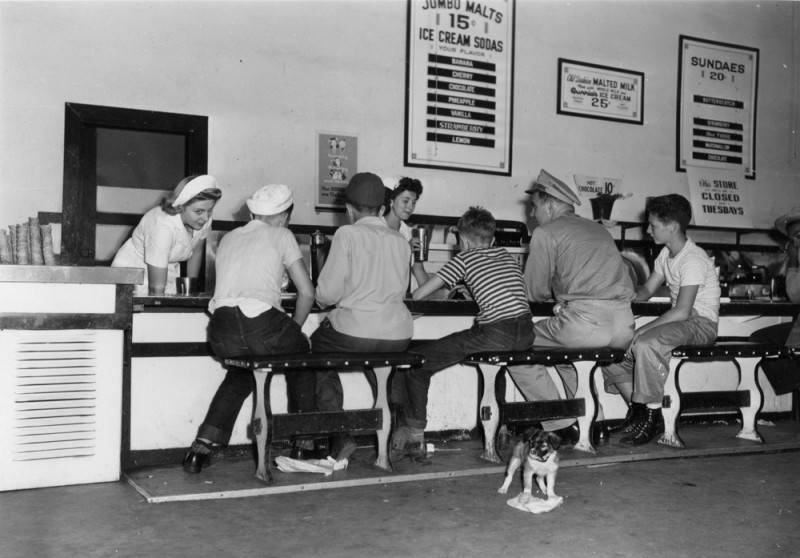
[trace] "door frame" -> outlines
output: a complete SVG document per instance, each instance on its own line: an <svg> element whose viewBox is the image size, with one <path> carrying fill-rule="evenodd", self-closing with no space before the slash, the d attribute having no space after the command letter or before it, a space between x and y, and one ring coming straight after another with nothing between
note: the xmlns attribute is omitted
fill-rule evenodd
<svg viewBox="0 0 800 558"><path fill-rule="evenodd" d="M112 128L136 131L161 132L179 134L185 136L185 167L184 176L207 173L208 128L208 116L201 116L66 102L65 106L63 190L61 228L61 264L95 266L96 226L98 222L97 201L97 153L96 145L98 128Z"/></svg>

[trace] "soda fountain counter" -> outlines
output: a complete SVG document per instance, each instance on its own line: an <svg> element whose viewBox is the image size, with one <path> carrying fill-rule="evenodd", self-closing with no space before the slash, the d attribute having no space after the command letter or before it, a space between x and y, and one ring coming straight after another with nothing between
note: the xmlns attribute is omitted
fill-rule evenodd
<svg viewBox="0 0 800 558"><path fill-rule="evenodd" d="M132 286L143 281L143 270L121 268L23 265L0 265L0 425L0 490L6 490L119 480L122 448L129 422L123 411L123 378L130 379L129 343L132 326Z"/></svg>
<svg viewBox="0 0 800 558"><path fill-rule="evenodd" d="M190 444L225 371L212 356L206 343L208 295L179 297L134 297L133 331L130 374L130 398L123 403L130 411L130 452L124 452L125 462L131 465L144 465L179 459L179 452ZM478 376L474 368L456 365L433 376L429 394L429 431L469 431L477 426ZM477 309L475 302L459 300L407 300L407 304L414 316L414 341L434 339L470 326ZM794 319L800 309L800 305L783 302L742 301L722 303L719 334L723 336L746 336L756 329ZM683 376L685 388L734 389L738 380L734 365L711 363ZM362 374L347 373L342 375L345 397L344 408L363 408L372 406L371 389ZM763 413L785 413L791 411L791 394L776 396L763 375L761 381L765 397ZM598 393L607 419L623 418L626 408L619 397L605 393L598 373ZM639 325L653 319L668 308L668 302L645 302L632 305ZM248 444L247 427L251 418L251 407L249 401L241 410L230 444ZM275 375L272 405L274 413L286 412L285 385L282 375ZM552 303L532 303L531 307L536 320L551 315ZM303 331L310 335L324 316L324 311L316 310L308 319ZM507 397L509 401L522 400L512 383L507 381ZM729 374L716 370L706 372L704 367L730 367ZM286 295L285 310L292 311L292 296Z"/></svg>

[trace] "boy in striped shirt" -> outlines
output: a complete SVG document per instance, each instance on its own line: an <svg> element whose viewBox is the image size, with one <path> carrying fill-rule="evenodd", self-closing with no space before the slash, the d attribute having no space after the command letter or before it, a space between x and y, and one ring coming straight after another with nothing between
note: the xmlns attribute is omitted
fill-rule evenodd
<svg viewBox="0 0 800 558"><path fill-rule="evenodd" d="M470 354L481 351L522 350L530 348L534 338L532 318L520 265L515 258L503 248L493 247L496 222L491 212L479 207L471 207L459 220L458 225L460 252L411 294L415 300L423 299L444 286L450 290L462 281L480 308L471 329L456 332L413 350L425 356L425 364L420 368L398 371L392 386L392 399L397 409L398 425L392 437L392 459L398 459L406 456L415 461L425 462L424 437L428 391L432 374L458 363Z"/></svg>

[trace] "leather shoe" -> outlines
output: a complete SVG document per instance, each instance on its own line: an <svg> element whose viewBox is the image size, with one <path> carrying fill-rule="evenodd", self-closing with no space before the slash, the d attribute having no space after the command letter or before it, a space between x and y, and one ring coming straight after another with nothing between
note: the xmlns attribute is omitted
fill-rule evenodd
<svg viewBox="0 0 800 558"><path fill-rule="evenodd" d="M203 467L209 463L212 449L212 445L206 442L199 440L195 440L187 451L182 461L183 470L188 473L195 474L200 473Z"/></svg>
<svg viewBox="0 0 800 558"><path fill-rule="evenodd" d="M663 416L660 408L653 409L646 407L644 416L634 426L632 432L628 435L620 439L620 443L631 445L642 445L648 443L658 435L664 431Z"/></svg>
<svg viewBox="0 0 800 558"><path fill-rule="evenodd" d="M327 448L320 447L315 440L307 438L298 438L292 442L292 447L290 453L290 458L297 460L325 459L328 455Z"/></svg>
<svg viewBox="0 0 800 558"><path fill-rule="evenodd" d="M580 431L576 422L571 425L561 429L553 431L554 434L558 435L561 440L562 445L575 445L578 441L580 437Z"/></svg>
<svg viewBox="0 0 800 558"><path fill-rule="evenodd" d="M414 463L425 465L428 465L432 463L432 455L427 453L424 447L424 443L414 442L406 442L404 446L401 448L395 446L390 449L390 461L393 463L397 463L402 459L407 458Z"/></svg>
<svg viewBox="0 0 800 558"><path fill-rule="evenodd" d="M610 433L608 425L604 421L595 423L590 428L590 438L593 445L597 446L607 444L610 439Z"/></svg>

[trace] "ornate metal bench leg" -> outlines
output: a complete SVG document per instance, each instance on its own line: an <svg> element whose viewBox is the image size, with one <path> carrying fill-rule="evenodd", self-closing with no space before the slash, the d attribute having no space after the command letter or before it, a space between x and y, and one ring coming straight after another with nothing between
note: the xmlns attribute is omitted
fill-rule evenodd
<svg viewBox="0 0 800 558"><path fill-rule="evenodd" d="M740 411L742 416L742 427L736 437L760 443L765 442L757 430L756 419L759 412L763 404L763 393L758 382L758 366L761 361L759 357L737 357L737 361L740 371L740 379L738 391L745 391L749 392L749 405L740 407Z"/></svg>
<svg viewBox="0 0 800 558"><path fill-rule="evenodd" d="M591 389L591 383L593 376L593 372L597 365L592 361L575 361L574 364L577 374L577 387L575 398L584 400L585 411L583 415L576 417L579 426L580 434L579 441L575 444L574 449L591 453L596 453L596 450L591 441L590 433L590 429L595 417L597 405L594 395Z"/></svg>
<svg viewBox="0 0 800 558"><path fill-rule="evenodd" d="M267 458L269 438L269 430L270 426L268 421L266 407L268 394L265 394L265 387L270 375L270 369L254 369L253 372L255 379L256 386L254 396L254 418L252 428L256 438L257 458L257 467L255 476L261 480L268 483L274 482Z"/></svg>
<svg viewBox="0 0 800 558"><path fill-rule="evenodd" d="M382 422L381 429L376 431L377 437L377 458L375 464L378 467L385 470L391 470L391 466L388 458L388 441L392 425L387 393L388 387L388 381L392 368L390 367L376 367L374 370L377 381L377 393L375 407L381 409L382 413Z"/></svg>
<svg viewBox="0 0 800 558"><path fill-rule="evenodd" d="M499 408L496 397L495 390L496 378L501 368L500 366L487 364L482 364L477 367L479 372L483 378L483 392L481 397L479 413L484 433L485 444L481 458L494 463L500 463L501 461L496 451L495 444L495 436L499 422Z"/></svg>
<svg viewBox="0 0 800 558"><path fill-rule="evenodd" d="M670 368L664 388L664 405L662 408L662 413L664 424L664 432L658 440L658 444L665 445L677 448L683 448L686 446L677 433L677 422L680 412L680 405L679 378L678 376L683 360L673 357L670 361Z"/></svg>

